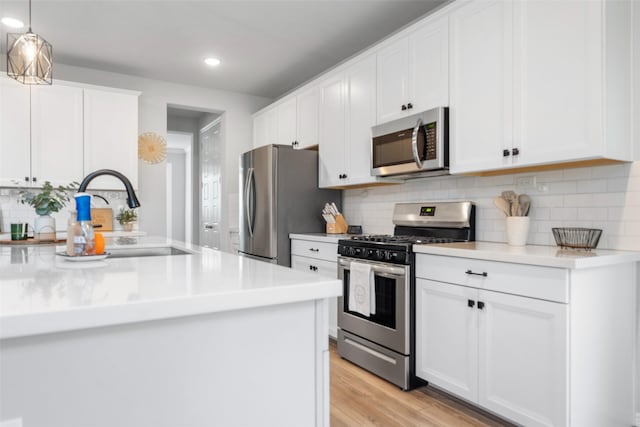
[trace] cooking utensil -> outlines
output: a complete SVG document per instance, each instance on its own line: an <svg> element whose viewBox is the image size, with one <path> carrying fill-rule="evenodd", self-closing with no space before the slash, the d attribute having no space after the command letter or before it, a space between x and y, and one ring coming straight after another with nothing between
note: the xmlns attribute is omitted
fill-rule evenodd
<svg viewBox="0 0 640 427"><path fill-rule="evenodd" d="M510 202L506 200L502 197L495 197L494 200L494 205L500 210L507 216L511 216L511 212L510 214L511 209Z"/></svg>
<svg viewBox="0 0 640 427"><path fill-rule="evenodd" d="M521 194L518 196L519 206L520 204L519 212L519 216L528 216L529 210L530 210L531 200L529 196L525 194Z"/></svg>

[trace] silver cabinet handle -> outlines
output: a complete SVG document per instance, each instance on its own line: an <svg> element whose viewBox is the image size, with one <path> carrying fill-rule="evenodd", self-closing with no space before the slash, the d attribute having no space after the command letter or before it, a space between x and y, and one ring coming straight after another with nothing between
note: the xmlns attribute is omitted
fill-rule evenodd
<svg viewBox="0 0 640 427"><path fill-rule="evenodd" d="M418 118L417 122L412 134L412 148L414 160L418 168L422 170L422 162L419 155L418 150L418 133L423 124L422 119Z"/></svg>

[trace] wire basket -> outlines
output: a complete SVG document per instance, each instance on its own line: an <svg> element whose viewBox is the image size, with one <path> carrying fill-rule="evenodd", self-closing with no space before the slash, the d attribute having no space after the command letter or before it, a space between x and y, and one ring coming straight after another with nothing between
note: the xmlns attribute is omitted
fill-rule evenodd
<svg viewBox="0 0 640 427"><path fill-rule="evenodd" d="M557 245L564 248L590 250L596 248L599 242L602 233L602 229L579 228L566 227L562 228L551 228Z"/></svg>

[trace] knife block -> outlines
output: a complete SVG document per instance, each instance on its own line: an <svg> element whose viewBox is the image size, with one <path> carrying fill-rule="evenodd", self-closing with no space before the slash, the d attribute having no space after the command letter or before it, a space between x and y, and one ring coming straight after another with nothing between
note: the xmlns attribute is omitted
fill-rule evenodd
<svg viewBox="0 0 640 427"><path fill-rule="evenodd" d="M326 223L326 234L342 234L346 233L348 226L342 214L340 214L335 217L335 223Z"/></svg>

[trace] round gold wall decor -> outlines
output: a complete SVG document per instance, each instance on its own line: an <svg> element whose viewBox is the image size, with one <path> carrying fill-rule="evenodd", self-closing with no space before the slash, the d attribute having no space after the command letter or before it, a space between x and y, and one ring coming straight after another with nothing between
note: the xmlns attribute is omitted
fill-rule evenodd
<svg viewBox="0 0 640 427"><path fill-rule="evenodd" d="M138 139L138 150L139 158L149 164L157 164L163 162L166 158L166 142L164 138L156 133L152 132L147 132L140 135Z"/></svg>

